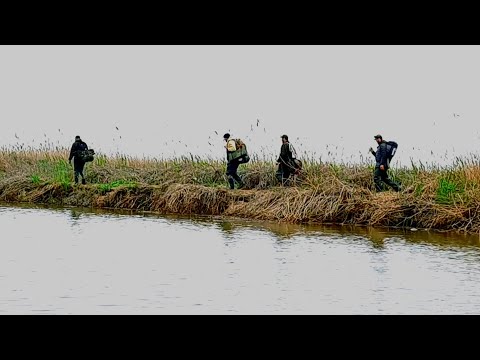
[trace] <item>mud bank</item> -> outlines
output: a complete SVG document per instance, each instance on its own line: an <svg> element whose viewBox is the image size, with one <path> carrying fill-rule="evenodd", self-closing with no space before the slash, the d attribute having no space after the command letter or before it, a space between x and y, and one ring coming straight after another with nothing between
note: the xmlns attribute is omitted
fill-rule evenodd
<svg viewBox="0 0 480 360"><path fill-rule="evenodd" d="M100 184L70 185L50 183L34 184L27 178L18 177L0 180L0 201L11 202L23 202L99 208L107 208L149 211L165 214L223 215L262 220L270 220L297 223L327 223L395 227L409 227L459 231L477 234L480 230L480 202L477 206L444 205L436 203L433 198L418 197L411 193L398 193L390 192L374 193L367 189L344 186L335 190L323 191L319 188L286 188L280 187L264 190L230 190L225 188L186 184L144 185L136 184L122 185L110 189Z"/></svg>

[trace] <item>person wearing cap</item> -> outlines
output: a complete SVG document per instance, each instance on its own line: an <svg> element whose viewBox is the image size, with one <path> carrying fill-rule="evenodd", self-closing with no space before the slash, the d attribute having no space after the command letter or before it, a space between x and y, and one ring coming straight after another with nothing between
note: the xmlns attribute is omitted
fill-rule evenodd
<svg viewBox="0 0 480 360"><path fill-rule="evenodd" d="M87 144L81 140L80 136L77 135L73 144L71 148L69 157L68 161L71 162L72 158L74 159L74 174L75 184L78 184L79 174L82 178L82 184L86 184L86 181L83 172L84 167L85 163L79 155L81 151L84 151L88 149Z"/></svg>
<svg viewBox="0 0 480 360"><path fill-rule="evenodd" d="M287 135L282 135L281 138L282 143L279 157L277 160L278 169L276 175L276 179L284 185L288 183L291 175L295 173L296 169L295 162L293 161L297 158L296 152L294 148L290 142Z"/></svg>
<svg viewBox="0 0 480 360"><path fill-rule="evenodd" d="M375 156L376 161L374 175L374 180L376 191L382 191L382 182L392 187L396 191L400 191L400 186L389 178L387 173L389 165L387 154L387 146L386 142L380 134L374 136L374 140L377 142L378 146L376 152L370 147L369 151Z"/></svg>
<svg viewBox="0 0 480 360"><path fill-rule="evenodd" d="M223 137L226 143L225 147L227 152L227 169L226 173L230 187L230 189L234 189L235 181L237 181L239 185L238 184L238 189L244 187L244 183L240 177L237 173L238 168L242 160L242 157L236 157L237 150L235 140L231 138L230 134L226 133Z"/></svg>

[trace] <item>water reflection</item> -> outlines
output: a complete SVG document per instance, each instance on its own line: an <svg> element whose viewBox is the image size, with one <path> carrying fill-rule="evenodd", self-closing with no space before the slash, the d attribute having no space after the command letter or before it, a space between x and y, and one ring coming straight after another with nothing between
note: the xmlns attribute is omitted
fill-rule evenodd
<svg viewBox="0 0 480 360"><path fill-rule="evenodd" d="M447 232L432 230L419 230L386 228L365 226L322 224L301 224L243 219L226 219L222 217L214 216L182 215L161 215L150 212L138 212L130 210L116 209L70 208L33 204L18 203L14 204L0 202L0 207L10 208L9 207L29 209L45 209L62 212L69 211L72 225L77 224L83 216L100 215L111 217L131 216L136 218L167 219L174 223L185 225L193 224L202 227L210 227L214 224L220 229L227 239L231 240L237 233L253 229L267 232L275 236L278 241L294 239L299 236L323 236L347 238L353 239L361 237L369 240L372 247L376 249L383 249L386 241L393 240L421 244L423 243L445 248L456 247L480 247L480 236L454 232Z"/></svg>
<svg viewBox="0 0 480 360"><path fill-rule="evenodd" d="M231 236L234 232L234 226L231 222L225 221L220 221L219 223L219 227L226 235Z"/></svg>
<svg viewBox="0 0 480 360"><path fill-rule="evenodd" d="M227 221L223 220L220 224L220 229L230 236L232 233L252 229L260 229L269 232L277 237L278 241L295 239L300 236L320 236L337 237L353 239L363 238L369 240L372 247L376 249L383 249L387 241L402 241L420 244L424 243L444 248L456 247L465 248L471 247L480 248L480 237L475 235L452 232L441 232L433 230L419 230L383 228L364 226L358 226L346 225L342 226L336 225L324 225L296 224L277 222L254 221L242 220L231 220ZM212 222L210 220L197 220L198 221Z"/></svg>
<svg viewBox="0 0 480 360"><path fill-rule="evenodd" d="M370 227L292 224L216 217L180 216L164 216L148 213L99 209L57 208L23 205L16 207L0 205L0 227L8 236L2 236L0 243L0 307L8 313L349 313L476 313L480 307L480 248L477 236L428 231L390 230Z"/></svg>

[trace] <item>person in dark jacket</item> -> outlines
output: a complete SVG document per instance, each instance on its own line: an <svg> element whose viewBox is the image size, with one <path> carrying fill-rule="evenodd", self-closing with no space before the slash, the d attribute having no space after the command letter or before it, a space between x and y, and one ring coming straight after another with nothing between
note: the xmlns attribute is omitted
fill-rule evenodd
<svg viewBox="0 0 480 360"><path fill-rule="evenodd" d="M237 173L238 167L242 161L242 157L236 157L237 151L236 144L234 139L230 139L230 133L225 133L224 136L224 140L226 143L225 147L227 152L227 169L226 173L230 187L230 189L234 189L235 181L239 182L238 189L243 188L245 184Z"/></svg>
<svg viewBox="0 0 480 360"><path fill-rule="evenodd" d="M400 186L389 178L387 173L389 166L389 161L387 155L387 146L386 142L381 135L375 135L374 138L378 145L376 152L371 148L369 149L371 153L375 156L376 162L374 174L374 180L376 191L382 191L382 182L383 182L392 187L396 191L400 191Z"/></svg>
<svg viewBox="0 0 480 360"><path fill-rule="evenodd" d="M282 185L288 184L291 176L296 172L296 168L294 160L296 159L296 152L295 150L289 141L287 135L282 135L281 137L282 143L279 157L277 160L278 169L276 175L278 181L282 183Z"/></svg>
<svg viewBox="0 0 480 360"><path fill-rule="evenodd" d="M69 157L68 161L71 162L72 158L74 158L74 172L75 184L79 184L78 183L79 174L82 178L82 184L87 184L83 172L85 163L80 156L80 152L88 149L87 144L81 140L80 136L77 135L73 144L71 148Z"/></svg>

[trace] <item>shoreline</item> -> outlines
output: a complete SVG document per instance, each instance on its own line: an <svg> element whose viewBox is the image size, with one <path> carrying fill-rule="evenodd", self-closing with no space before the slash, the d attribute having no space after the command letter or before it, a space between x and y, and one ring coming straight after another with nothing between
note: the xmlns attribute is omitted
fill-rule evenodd
<svg viewBox="0 0 480 360"><path fill-rule="evenodd" d="M360 189L343 189L336 194L325 194L315 189L289 188L277 188L265 190L235 190L187 184L153 185L123 185L107 190L100 184L94 184L66 186L62 184L33 184L25 179L21 185L22 191L14 191L19 186L6 186L5 181L0 182L0 201L7 203L17 203L80 207L104 209L142 211L163 214L222 216L251 220L261 220L300 224L338 225L368 226L381 228L450 231L471 234L478 234L479 216L466 209L473 217L455 216L459 209L430 202L415 201L411 194L388 192L374 193ZM440 218L443 222L434 221Z"/></svg>

